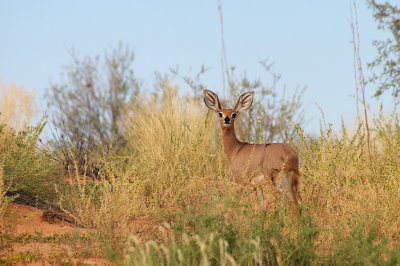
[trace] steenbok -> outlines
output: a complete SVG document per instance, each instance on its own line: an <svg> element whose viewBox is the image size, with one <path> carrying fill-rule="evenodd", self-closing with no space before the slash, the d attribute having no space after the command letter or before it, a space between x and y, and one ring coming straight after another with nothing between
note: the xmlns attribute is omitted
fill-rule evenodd
<svg viewBox="0 0 400 266"><path fill-rule="evenodd" d="M299 204L298 193L298 189L301 176L298 170L299 159L297 154L293 148L287 144L283 143L257 144L251 144L238 141L234 128L234 122L238 115L251 107L254 96L254 91L244 93L239 98L233 109L222 109L218 96L210 90L204 89L204 101L207 107L219 115L222 132L224 151L227 156L234 179L241 187L241 195L244 187L249 186L258 191L258 194L261 200L261 206L264 211L266 210L264 203L264 196L261 184L264 178L271 178L273 184L276 189L279 178L281 181L278 188L280 192L289 192L289 199L297 205Z"/></svg>

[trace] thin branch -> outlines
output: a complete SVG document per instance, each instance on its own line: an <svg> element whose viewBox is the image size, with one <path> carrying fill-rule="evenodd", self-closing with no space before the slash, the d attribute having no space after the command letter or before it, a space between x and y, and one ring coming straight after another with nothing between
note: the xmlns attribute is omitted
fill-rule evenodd
<svg viewBox="0 0 400 266"><path fill-rule="evenodd" d="M351 23L352 24L353 42L355 47L354 51L355 55L354 55L356 63L357 63L358 81L356 79L356 85L359 82L361 92L363 107L364 105L364 112L365 126L367 133L368 150L369 154L371 168L373 165L372 149L371 142L370 131L369 127L367 109L367 105L365 95L365 89L366 85L365 78L363 71L361 59L360 54L360 40L358 26L358 20L356 3L357 2L353 1L354 13L355 21L355 25L353 19Z"/></svg>
<svg viewBox="0 0 400 266"><path fill-rule="evenodd" d="M226 81L225 80L225 75L228 82L228 85L231 84L230 79L229 73L227 60L226 53L224 37L223 15L221 0L219 0L218 3L218 7L220 22L221 45L221 58L222 76L223 90L224 96L226 96L225 85Z"/></svg>
<svg viewBox="0 0 400 266"><path fill-rule="evenodd" d="M354 48L353 55L353 66L355 82L356 94L356 107L358 124L362 123L361 122L361 118L359 108L359 85L358 81L357 64L357 45L355 41L355 34L353 14L352 8L350 5L351 16L351 20L350 25L353 38L353 50ZM358 28L358 23L357 26Z"/></svg>

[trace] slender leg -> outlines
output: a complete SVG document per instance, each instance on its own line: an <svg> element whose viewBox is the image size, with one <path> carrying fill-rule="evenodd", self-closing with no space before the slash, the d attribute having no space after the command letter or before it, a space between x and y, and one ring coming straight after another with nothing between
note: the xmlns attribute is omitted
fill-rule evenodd
<svg viewBox="0 0 400 266"><path fill-rule="evenodd" d="M279 189L280 193L286 193L288 189L288 184L289 184L288 180L288 176L284 173L282 173L281 179L281 183Z"/></svg>
<svg viewBox="0 0 400 266"><path fill-rule="evenodd" d="M296 205L299 205L301 203L299 199L298 192L298 188L301 176L299 174L295 173L294 173L292 177L291 191L292 197Z"/></svg>
<svg viewBox="0 0 400 266"><path fill-rule="evenodd" d="M260 175L256 177L251 181L252 186L253 185L257 191L258 196L260 197L262 210L265 211L266 211L266 209L264 203L264 197L262 188L260 184L261 184L265 177L263 176L265 175Z"/></svg>
<svg viewBox="0 0 400 266"><path fill-rule="evenodd" d="M301 215L302 212L301 209L297 209L297 211L299 212L295 213L294 208L294 206L298 206L301 202L299 198L299 194L298 193L301 176L298 172L296 174L296 172L292 174L291 183L291 195L293 199L293 200L291 208L292 215L299 214L297 215Z"/></svg>
<svg viewBox="0 0 400 266"><path fill-rule="evenodd" d="M293 186L292 185L291 192L291 196L295 204L295 205L299 205L299 201L297 197L296 188Z"/></svg>
<svg viewBox="0 0 400 266"><path fill-rule="evenodd" d="M276 201L277 199L277 202L280 198L280 195L279 190L277 186L278 173L274 173L271 175L271 179L274 189L273 195Z"/></svg>
<svg viewBox="0 0 400 266"><path fill-rule="evenodd" d="M278 199L282 199L282 196L285 203L285 204L289 203L291 206L294 202L297 206L297 199L294 193L296 191L292 190L296 187L293 186L292 173L282 172L279 177L279 187L277 192L278 196Z"/></svg>
<svg viewBox="0 0 400 266"><path fill-rule="evenodd" d="M258 195L260 199L261 203L262 210L265 211L266 211L266 209L264 203L264 198L263 191L261 187L260 187L258 188L257 189Z"/></svg>

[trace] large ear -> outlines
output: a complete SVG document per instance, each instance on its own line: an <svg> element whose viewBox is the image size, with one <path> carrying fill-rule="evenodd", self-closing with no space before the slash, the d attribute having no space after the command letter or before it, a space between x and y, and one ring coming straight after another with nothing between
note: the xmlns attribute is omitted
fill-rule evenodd
<svg viewBox="0 0 400 266"><path fill-rule="evenodd" d="M239 112L245 111L249 109L251 106L252 105L255 93L254 91L250 91L245 93L240 96L234 108L234 111Z"/></svg>
<svg viewBox="0 0 400 266"><path fill-rule="evenodd" d="M217 112L222 109L217 95L213 92L209 90L205 89L203 91L204 101L207 107L212 110L216 112Z"/></svg>

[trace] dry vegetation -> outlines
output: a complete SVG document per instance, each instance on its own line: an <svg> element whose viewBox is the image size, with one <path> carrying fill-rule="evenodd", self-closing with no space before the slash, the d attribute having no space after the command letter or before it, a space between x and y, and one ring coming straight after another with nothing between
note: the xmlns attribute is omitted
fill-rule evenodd
<svg viewBox="0 0 400 266"><path fill-rule="evenodd" d="M366 138L361 128L355 134L348 134L344 126L341 134L334 134L331 129L322 130L320 137L315 138L305 135L299 127L299 142L293 145L298 149L301 159L301 171L304 176L302 216L292 219L284 207L271 196L267 199L271 202L267 213L260 213L254 193L249 192L243 204L231 190L232 185L228 172L228 165L222 150L220 130L212 113L206 111L200 102L172 96L160 102L152 99L142 102L129 109L124 125L130 153L125 156L106 155L100 159L105 166L99 182L81 182L63 197L62 205L82 226L93 229L111 242L115 249L126 255L125 259L135 264L167 263L171 260L179 264L206 261L223 264L268 262L274 264L318 263L339 262L348 255L359 251L359 257L354 256L354 262L362 262L368 249L378 249L368 259L384 262L384 257L393 256L398 258L399 220L400 215L398 154L400 150L397 119L385 121L380 116L375 120L373 145L374 155L373 166L369 163ZM139 219L148 219L152 241L141 244L149 235L138 240L134 234L143 233L144 228L131 226ZM272 195L270 182L265 182L265 189ZM239 247L248 247L247 251L238 251ZM161 225L160 232L153 229Z"/></svg>
<svg viewBox="0 0 400 266"><path fill-rule="evenodd" d="M388 117L378 114L368 128L359 116L359 128L352 134L344 124L340 132L334 132L330 127L321 128L318 136L308 136L298 123L303 121L301 98L301 92L288 98L277 93L278 76L273 74L273 86L268 86L258 80L251 82L245 76L236 80L232 69L229 85L233 96L253 88L257 93L253 108L236 123L239 138L256 142L271 141L289 141L298 152L301 160L300 171L304 177L300 193L303 201L295 216L291 215L284 201L278 201L272 196L274 192L270 181L266 180L263 185L267 196L267 211L262 213L255 192L248 190L241 199L231 179L228 162L223 151L221 132L215 114L207 110L199 95L204 86L188 77L184 80L193 90L194 94L179 95L177 87L169 79L160 77L155 87L159 95L147 96L140 94L138 84L129 67L133 60L133 54L121 47L105 57L109 71L109 87L104 87L105 95L94 90L95 84L107 84L98 79L97 59L94 64L89 58L79 61L69 74L72 79L60 85L52 85L57 104L66 99L68 90L80 90L82 95L73 94L69 107L59 111L56 125L61 132L47 145L39 144L39 137L46 124L42 121L32 128L28 126L36 109L33 94L16 85L0 85L0 218L2 218L10 201L27 197L42 202L41 206L75 222L76 226L86 231L84 235L54 235L50 236L13 234L1 222L0 249L6 249L16 245L48 242L74 251L47 256L29 251L11 255L0 252L0 263L12 264L29 262L76 263L72 258L102 257L113 263L136 265L280 265L345 264L400 265L400 180L398 176L400 169L400 123L395 112ZM271 65L264 64L266 71L271 72ZM6 216L9 221L13 214L9 212ZM86 98L88 105L81 104Z"/></svg>
<svg viewBox="0 0 400 266"><path fill-rule="evenodd" d="M12 83L7 85L3 83L2 79L0 77L0 124L6 124L9 128L13 128L17 131L24 129L30 124L31 120L37 112L36 106L34 102L35 96L33 92L25 89Z"/></svg>
<svg viewBox="0 0 400 266"><path fill-rule="evenodd" d="M2 218L5 212L7 207L8 201L5 195L6 193L6 189L4 185L3 176L3 165L0 165L0 218Z"/></svg>
<svg viewBox="0 0 400 266"><path fill-rule="evenodd" d="M302 172L306 178L304 193L304 201L311 203L307 214L318 217L316 221L320 228L332 229L341 223L345 234L350 231L359 221L361 217L367 220L376 220L376 233L380 236L384 236L395 241L399 240L400 216L400 181L398 177L399 169L399 159L398 154L400 141L398 122L393 118L385 122L381 115L375 122L373 143L373 165L370 164L366 137L360 128L355 134L350 135L344 126L341 134L334 134L331 129L321 132L321 136L315 140L302 136L303 143L305 147L301 153L302 161Z"/></svg>
<svg viewBox="0 0 400 266"><path fill-rule="evenodd" d="M222 62L223 89L233 99L245 91L256 90L256 98L252 108L238 119L236 127L240 140L256 142L289 142L297 151L301 160L300 171L304 177L300 193L302 202L293 216L284 200L275 200L271 183L268 179L263 184L267 197L267 212L261 212L256 193L247 189L242 199L230 177L229 166L223 150L221 132L215 114L207 110L200 96L204 87L199 78L208 69L203 66L197 75L180 75L178 69L171 71L193 90L182 97L169 75L157 75L152 96L143 94L140 81L135 77L132 65L135 53L121 42L118 48L98 56L80 58L72 52L72 65L66 69L60 84L51 84L47 95L55 129L52 139L44 145L39 138L47 122L43 120L33 127L30 123L36 112L33 93L13 84L6 85L0 80L0 264L12 265L30 263L64 264L185 265L400 265L400 121L395 109L391 116L376 114L373 123L369 123L365 89L367 84L362 67L356 5L354 0L350 24L353 35L354 53L354 73L356 85L357 130L352 133L344 123L340 132L336 132L330 127L322 127L318 136L309 136L303 131L302 90L290 95L280 94L286 88L279 83L281 76L274 73L268 61L261 62L271 79L268 83L258 79L250 81L244 72L240 78L227 63L224 43L222 6L219 2L222 49ZM386 2L381 4L369 0L380 29L389 29L393 36L385 41L374 41L380 55L369 66L381 68L382 74L373 73L371 81L379 81L376 96L389 88L398 96L400 9ZM44 236L43 230L37 231L36 222L53 230ZM34 214L17 214L15 205L20 210L30 209ZM39 207L43 210L16 204L17 201ZM12 228L29 227L31 231L18 232ZM363 104L364 114L358 109L359 101ZM227 99L221 99L223 104L231 105Z"/></svg>
<svg viewBox="0 0 400 266"><path fill-rule="evenodd" d="M301 194L303 202L301 214L292 217L283 203L273 199L270 181L264 184L270 202L265 213L260 211L255 193L248 191L245 195L245 200L240 200L232 188L227 161L223 153L220 129L213 113L208 112L201 101L190 97L178 97L176 93L169 93L160 99L142 97L126 108L121 124L127 142L124 155L105 149L94 157L98 165L102 165L98 179L89 178L72 169L69 174L74 181L70 184L53 182L52 189L57 191L58 202L62 210L75 220L78 225L90 230L89 238L65 238L66 242L80 244L89 241L94 248L96 256L101 256L118 263L139 265L214 264L230 265L241 264L342 264L345 259L350 264L396 264L400 263L399 232L400 203L399 158L400 147L399 122L395 115L388 120L378 115L373 126L373 166L369 161L366 136L362 126L353 134L348 133L344 125L341 133L334 133L331 128L322 129L318 138L307 136L299 126L293 146L298 150L301 160L301 172L304 176ZM35 179L48 177L55 165L40 163L47 169L38 169L25 178L25 190L32 191L29 185L33 182L45 191L49 188ZM24 145L25 152L22 160L43 160L42 151ZM10 145L7 154L3 150L4 170L9 171L14 157L10 155L17 146ZM4 210L6 201L3 193L19 183L14 181L0 191L0 213ZM10 138L0 138L3 142L11 142ZM29 142L29 133L22 142ZM1 260L7 263L7 258Z"/></svg>

